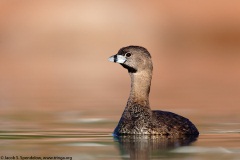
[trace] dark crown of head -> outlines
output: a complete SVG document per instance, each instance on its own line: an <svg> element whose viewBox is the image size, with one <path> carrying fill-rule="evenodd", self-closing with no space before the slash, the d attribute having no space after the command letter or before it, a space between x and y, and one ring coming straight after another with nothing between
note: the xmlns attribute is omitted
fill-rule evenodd
<svg viewBox="0 0 240 160"><path fill-rule="evenodd" d="M128 50L133 49L137 51L139 51L146 54L147 56L151 58L151 56L147 49L143 47L139 46L135 46L131 45L131 46L124 47L119 50L118 54L123 55L128 51Z"/></svg>

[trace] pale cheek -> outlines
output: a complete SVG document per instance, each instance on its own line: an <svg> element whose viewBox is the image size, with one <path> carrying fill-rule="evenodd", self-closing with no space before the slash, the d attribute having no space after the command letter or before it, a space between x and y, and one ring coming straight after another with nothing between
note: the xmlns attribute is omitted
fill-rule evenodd
<svg viewBox="0 0 240 160"><path fill-rule="evenodd" d="M140 58L138 62L137 62L139 70L141 67L141 69L145 69L147 66L146 65L146 61L141 59Z"/></svg>

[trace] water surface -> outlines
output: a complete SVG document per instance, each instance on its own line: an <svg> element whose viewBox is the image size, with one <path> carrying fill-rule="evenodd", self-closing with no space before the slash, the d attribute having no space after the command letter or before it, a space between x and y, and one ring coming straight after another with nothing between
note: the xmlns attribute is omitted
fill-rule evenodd
<svg viewBox="0 0 240 160"><path fill-rule="evenodd" d="M146 136L140 137L121 137L119 138L113 137L111 133L117 122L115 119L105 117L103 118L88 116L92 118L78 118L70 113L51 113L31 112L28 113L2 114L1 119L0 144L0 154L2 159L14 158L17 159L35 159L39 158L44 159L76 159L89 160L100 159L105 160L120 159L210 159L231 159L235 160L240 159L240 123L223 123L197 124L201 133L198 138L171 139L158 137L150 137ZM63 118L62 115L68 115L73 118Z"/></svg>

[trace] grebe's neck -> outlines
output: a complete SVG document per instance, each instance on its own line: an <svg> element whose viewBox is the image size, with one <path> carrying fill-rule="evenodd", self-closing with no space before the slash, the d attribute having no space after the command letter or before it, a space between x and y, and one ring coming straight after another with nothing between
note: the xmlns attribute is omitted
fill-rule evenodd
<svg viewBox="0 0 240 160"><path fill-rule="evenodd" d="M152 70L144 70L142 71L138 71L134 73L129 73L131 78L131 88L130 95L128 101L128 102L140 104L140 105L145 107L149 107L149 96L151 84L152 74Z"/></svg>

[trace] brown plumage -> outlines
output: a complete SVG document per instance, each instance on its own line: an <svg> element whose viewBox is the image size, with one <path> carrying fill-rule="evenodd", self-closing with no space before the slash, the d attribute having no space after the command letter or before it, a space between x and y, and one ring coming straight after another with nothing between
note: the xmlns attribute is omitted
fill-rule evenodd
<svg viewBox="0 0 240 160"><path fill-rule="evenodd" d="M163 111L157 110L151 111L149 104L149 97L152 75L153 66L150 53L144 48L139 46L129 46L127 47L121 48L117 54L110 57L109 61L118 63L128 70L131 78L131 89L128 101L124 111L120 120L117 126L114 131L114 135L139 134L155 134L170 137L180 137L186 135L198 135L199 133L197 129L192 122L191 123L188 119L174 113Z"/></svg>

